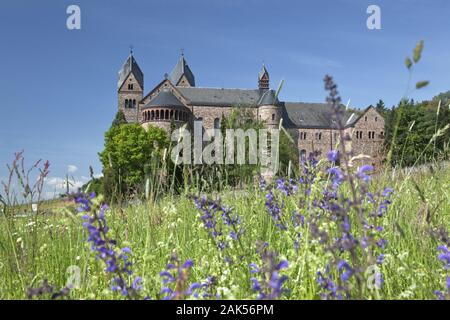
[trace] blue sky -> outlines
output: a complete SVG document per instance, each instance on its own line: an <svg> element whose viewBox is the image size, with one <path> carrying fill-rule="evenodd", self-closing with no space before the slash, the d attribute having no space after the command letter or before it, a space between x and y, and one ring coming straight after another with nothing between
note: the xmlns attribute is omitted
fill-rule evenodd
<svg viewBox="0 0 450 320"><path fill-rule="evenodd" d="M450 90L450 44L448 40L450 4L449 0L316 0L312 1L216 0L167 0L163 1L111 0L87 0L83 1L47 0L43 1L3 0L0 4L0 71L0 178L6 175L5 164L11 160L14 152L23 149L29 162L39 158L48 159L52 165L47 190L58 190L61 186L60 181L71 165L71 174L79 181L87 180L89 164L100 174L101 168L97 154L103 147L103 135L110 125L117 108L117 73L128 54L130 43L134 46L135 56L145 75L146 92L163 79L164 73L171 72L183 47L188 62L195 75L198 86L255 88L257 74L264 60L270 73L272 87L276 87L281 79L286 79L281 98L286 101L323 102L325 96L322 80L325 74L332 74L338 83L344 102L351 98L351 105L362 108L375 103L381 98L390 106L398 102L405 91L407 76L403 61L420 39L426 40L423 59L414 72L414 80L431 80L430 86L411 95L417 100L428 99L440 92ZM81 7L82 29L69 31L66 27L66 7L74 3ZM381 6L382 30L366 29L367 8L371 3Z"/></svg>

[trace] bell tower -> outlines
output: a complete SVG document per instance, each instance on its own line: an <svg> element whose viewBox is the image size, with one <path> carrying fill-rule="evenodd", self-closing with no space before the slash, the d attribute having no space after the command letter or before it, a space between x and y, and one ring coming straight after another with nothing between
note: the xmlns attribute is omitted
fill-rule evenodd
<svg viewBox="0 0 450 320"><path fill-rule="evenodd" d="M143 98L144 82L144 75L136 61L133 55L133 51L131 48L130 54L120 70L118 78L118 108L124 113L125 117L128 122L139 122L140 119L139 104Z"/></svg>
<svg viewBox="0 0 450 320"><path fill-rule="evenodd" d="M258 85L260 90L268 90L270 86L269 81L269 74L264 64L264 62L262 68L260 71L258 77Z"/></svg>

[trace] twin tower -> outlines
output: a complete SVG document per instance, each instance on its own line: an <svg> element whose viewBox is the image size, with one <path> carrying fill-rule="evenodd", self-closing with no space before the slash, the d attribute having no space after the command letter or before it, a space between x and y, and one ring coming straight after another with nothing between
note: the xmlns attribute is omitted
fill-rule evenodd
<svg viewBox="0 0 450 320"><path fill-rule="evenodd" d="M204 129L220 128L221 119L230 115L234 108L247 108L254 114L255 118L265 122L268 127L276 128L279 124L282 114L281 104L277 98L275 91L270 89L269 73L264 65L258 75L258 89L240 89L218 88L196 87L195 77L188 64L183 54L170 74L165 74L164 79L151 90L144 95L144 75L131 52L124 64L119 72L118 91L118 107L124 114L129 123L139 123L145 128L151 125L162 128L169 132L187 123L191 125L194 120L202 121Z"/></svg>

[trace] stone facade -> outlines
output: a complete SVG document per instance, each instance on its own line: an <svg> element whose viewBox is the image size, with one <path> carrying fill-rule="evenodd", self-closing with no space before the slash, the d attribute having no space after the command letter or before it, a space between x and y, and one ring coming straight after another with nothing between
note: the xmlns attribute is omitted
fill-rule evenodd
<svg viewBox="0 0 450 320"><path fill-rule="evenodd" d="M255 117L266 123L268 128L278 128L280 120L296 142L300 159L312 153L324 157L330 149L336 149L340 140L339 133L331 119L329 106L322 104L300 103L286 103L278 101L275 92L269 89L269 75L264 65L258 76L258 89L252 90L195 87L194 75L182 56L171 75L166 75L163 80L144 96L143 74L131 54L120 73L118 95L118 108L124 112L127 121L141 123L144 128L154 125L168 131L187 123L192 127L193 120L201 120L205 129L219 128L223 117L229 117L234 107L251 109ZM370 156L370 160L366 161L378 167L383 159L382 149L384 138L384 119L372 106L357 114L346 112L346 122L345 133L352 138L347 147L351 147L355 155L361 154Z"/></svg>

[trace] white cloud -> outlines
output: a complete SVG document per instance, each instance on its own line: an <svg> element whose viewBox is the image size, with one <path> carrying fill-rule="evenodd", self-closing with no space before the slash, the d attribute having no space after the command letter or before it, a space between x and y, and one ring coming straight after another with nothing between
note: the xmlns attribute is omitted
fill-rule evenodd
<svg viewBox="0 0 450 320"><path fill-rule="evenodd" d="M62 188L64 183L65 179L58 177L49 177L45 179L45 183L49 186L58 188Z"/></svg>
<svg viewBox="0 0 450 320"><path fill-rule="evenodd" d="M78 167L74 165L68 165L68 172L71 173L75 173L78 169Z"/></svg>
<svg viewBox="0 0 450 320"><path fill-rule="evenodd" d="M58 192L65 192L67 185L67 183L65 178L57 177L49 177L45 179L45 183L47 187ZM68 179L70 192L71 191L76 191L84 185L90 179L87 177L74 177Z"/></svg>

